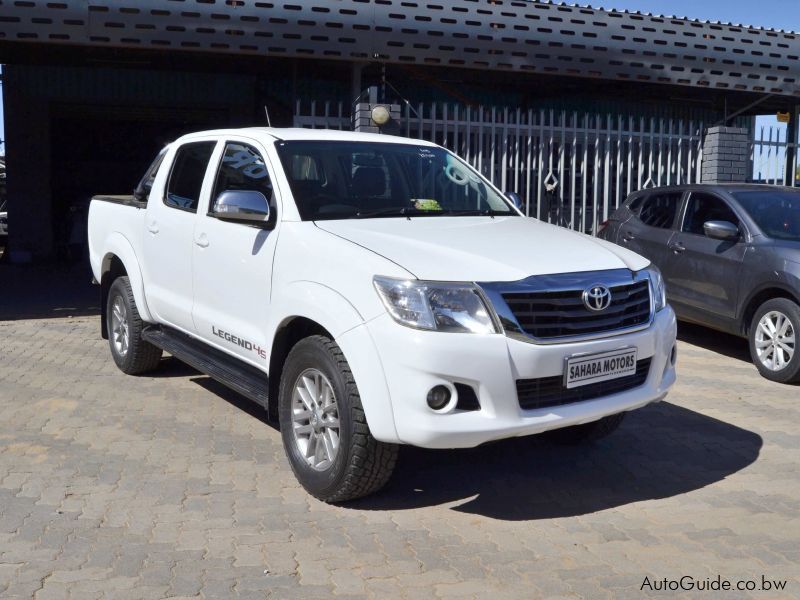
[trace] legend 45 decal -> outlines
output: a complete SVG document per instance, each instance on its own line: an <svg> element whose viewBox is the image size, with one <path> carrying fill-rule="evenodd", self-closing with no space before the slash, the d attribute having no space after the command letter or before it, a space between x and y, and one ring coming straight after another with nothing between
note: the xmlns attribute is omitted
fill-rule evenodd
<svg viewBox="0 0 800 600"><path fill-rule="evenodd" d="M234 345L244 348L249 351L256 353L261 359L266 359L266 351L257 344L219 329L212 325L212 334Z"/></svg>

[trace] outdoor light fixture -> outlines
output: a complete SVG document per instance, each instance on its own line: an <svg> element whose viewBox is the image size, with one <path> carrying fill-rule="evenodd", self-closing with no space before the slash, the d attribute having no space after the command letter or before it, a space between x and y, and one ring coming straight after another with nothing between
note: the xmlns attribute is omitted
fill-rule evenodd
<svg viewBox="0 0 800 600"><path fill-rule="evenodd" d="M388 123L391 117L387 106L379 105L372 108L371 117L373 122L380 127Z"/></svg>

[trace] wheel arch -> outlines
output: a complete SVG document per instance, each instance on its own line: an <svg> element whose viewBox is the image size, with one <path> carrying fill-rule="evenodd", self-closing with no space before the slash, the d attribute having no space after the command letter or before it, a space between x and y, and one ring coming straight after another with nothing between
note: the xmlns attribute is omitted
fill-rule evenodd
<svg viewBox="0 0 800 600"><path fill-rule="evenodd" d="M281 322L276 331L273 340L269 364L268 416L272 422L278 422L278 401L281 375L288 355L291 350L300 340L313 335L322 335L334 340L334 336L324 327L309 317L295 315L288 317Z"/></svg>
<svg viewBox="0 0 800 600"><path fill-rule="evenodd" d="M740 324L740 330L743 336L748 336L751 322L757 310L763 303L776 298L784 298L800 304L800 299L797 294L788 288L781 285L771 284L753 292L743 306L742 316Z"/></svg>
<svg viewBox="0 0 800 600"><path fill-rule="evenodd" d="M128 240L119 233L114 233L109 238L105 246L106 250L101 261L100 270L101 304L101 334L105 340L108 335L106 324L106 307L108 296L108 292L114 280L121 276L128 276L138 311L142 320L152 322L152 318L145 299L143 280L135 251Z"/></svg>

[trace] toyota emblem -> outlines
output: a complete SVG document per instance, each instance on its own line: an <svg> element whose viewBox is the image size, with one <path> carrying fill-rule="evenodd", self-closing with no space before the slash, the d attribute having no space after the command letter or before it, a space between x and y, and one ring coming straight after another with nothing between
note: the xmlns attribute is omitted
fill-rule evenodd
<svg viewBox="0 0 800 600"><path fill-rule="evenodd" d="M602 285L596 285L585 290L582 295L582 299L584 304L589 311L599 312L608 308L611 303L611 293L609 289Z"/></svg>

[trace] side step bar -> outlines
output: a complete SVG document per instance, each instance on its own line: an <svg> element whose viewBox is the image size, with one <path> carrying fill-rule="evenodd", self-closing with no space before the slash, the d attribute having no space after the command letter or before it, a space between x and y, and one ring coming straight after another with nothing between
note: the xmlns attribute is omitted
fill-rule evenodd
<svg viewBox="0 0 800 600"><path fill-rule="evenodd" d="M145 340L242 395L266 408L268 404L268 378L265 373L185 334L165 326L150 326L143 329L142 336Z"/></svg>

